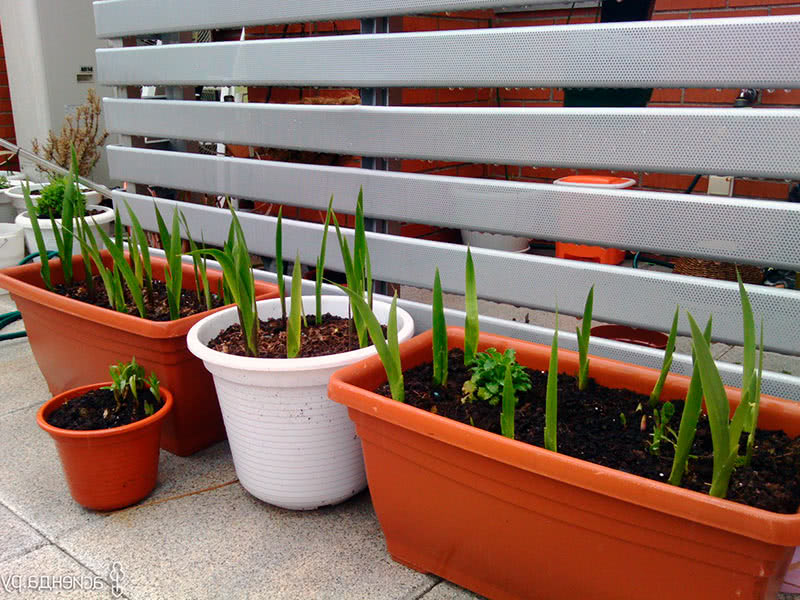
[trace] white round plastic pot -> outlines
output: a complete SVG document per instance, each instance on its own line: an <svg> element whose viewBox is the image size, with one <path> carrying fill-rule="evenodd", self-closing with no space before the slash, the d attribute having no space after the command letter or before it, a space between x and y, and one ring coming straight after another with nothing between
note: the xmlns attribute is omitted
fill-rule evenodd
<svg viewBox="0 0 800 600"><path fill-rule="evenodd" d="M319 357L287 359L269 359L235 356L211 350L206 344L223 330L238 321L236 307L206 317L191 328L187 337L189 351L202 360L213 376L237 475L243 487L254 496L270 504L293 510L308 510L341 502L363 490L366 482L361 444L345 406L329 400L327 393L328 381L333 372L376 353L373 346L344 353ZM349 314L349 302L345 296L323 296L323 312L343 317ZM281 317L280 299L258 301L259 316L262 320ZM398 339L402 342L413 336L413 320L407 312L398 308ZM381 322L387 323L390 305L375 301L373 310ZM303 299L304 310L310 321L315 313L315 297L306 295Z"/></svg>
<svg viewBox="0 0 800 600"><path fill-rule="evenodd" d="M472 247L502 250L513 252L524 252L528 250L530 241L529 238L503 234L489 233L462 229L461 232L463 243Z"/></svg>
<svg viewBox="0 0 800 600"><path fill-rule="evenodd" d="M5 191L6 196L11 199L17 215L27 210L21 184L11 188ZM97 192L90 190L81 184L80 189L85 198L87 206L101 201L101 195ZM41 184L31 183L30 186L31 191L38 191L44 188L48 184ZM34 204L36 204L37 199L32 197Z"/></svg>
<svg viewBox="0 0 800 600"><path fill-rule="evenodd" d="M85 218L92 227L95 238L102 247L102 243L96 230L101 227L111 235L114 221L114 212L111 208L98 205L87 205L87 211L98 210L102 212ZM30 253L38 250L31 222L26 211L16 216L15 223L23 227L26 245ZM52 222L48 219L39 219L38 221L44 243L47 250L58 250L52 227ZM73 246L73 254L80 254L80 246L76 241ZM61 227L61 219L55 219L57 226Z"/></svg>
<svg viewBox="0 0 800 600"><path fill-rule="evenodd" d="M0 269L17 265L24 257L24 240L22 227L13 223L0 223ZM9 293L4 289L0 287L0 296Z"/></svg>
<svg viewBox="0 0 800 600"><path fill-rule="evenodd" d="M17 213L10 198L4 192L4 190L0 190L0 223L13 223Z"/></svg>

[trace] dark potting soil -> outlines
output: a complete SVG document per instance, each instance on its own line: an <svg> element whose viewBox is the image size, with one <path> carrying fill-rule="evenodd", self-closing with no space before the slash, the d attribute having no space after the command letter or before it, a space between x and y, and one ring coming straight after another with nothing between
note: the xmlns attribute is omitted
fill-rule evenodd
<svg viewBox="0 0 800 600"><path fill-rule="evenodd" d="M111 309L101 276L95 276L93 280L94 284L94 296L90 294L85 281L75 281L69 287L62 284L56 285L54 291L58 294L96 306ZM154 280L152 302L145 290L144 295L144 302L148 321L170 321L170 315L165 282ZM207 311L204 299L198 301L195 291L183 289L181 296L181 301L179 313L181 318ZM139 316L139 312L128 291L127 286L123 285L127 308L127 312L132 315ZM212 308L222 306L222 300L216 295L212 293Z"/></svg>
<svg viewBox="0 0 800 600"><path fill-rule="evenodd" d="M349 319L325 313L321 324L317 326L315 316L307 316L308 326L301 327L301 340L298 358L323 356L355 350L359 348L355 327ZM282 319L260 320L258 349L260 358L286 358L286 331ZM240 326L237 322L221 332L207 344L209 348L232 355L246 356L244 335Z"/></svg>
<svg viewBox="0 0 800 600"><path fill-rule="evenodd" d="M576 377L560 374L558 378L558 412L557 445L559 453L658 481L668 482L675 450L671 444L662 442L659 455L650 452L654 424L648 397L627 390L606 388L590 380L585 391L578 390ZM784 432L758 430L751 465L734 469L726 499L778 513L794 514L800 505L800 438L791 439ZM500 407L481 401L461 403L462 386L472 375L464 365L462 350L451 350L448 359L449 373L446 388L432 385L432 363L421 365L404 373L405 400L408 404L500 435ZM546 372L526 369L532 381L531 390L519 394L515 422L515 439L541 447L544 443ZM707 418L701 415L690 459L680 487L708 494L711 483L713 468L712 440ZM683 408L683 401L674 401L675 413L668 425L677 433ZM387 383L375 392L387 397L392 397ZM742 436L743 455L746 436Z"/></svg>
<svg viewBox="0 0 800 600"><path fill-rule="evenodd" d="M98 209L90 209L85 211L85 217L89 217L104 213L103 211ZM50 215L48 214L46 215L38 215L38 220L45 220L50 221ZM61 214L57 215L59 216L55 216L55 218L61 218Z"/></svg>
<svg viewBox="0 0 800 600"><path fill-rule="evenodd" d="M77 430L97 430L123 426L147 418L144 409L144 402L152 403L156 413L163 405L163 400L157 401L149 390L140 390L138 403L132 396L122 400L118 407L112 391L104 389L92 390L81 396L69 400L49 415L46 421L52 426L64 429Z"/></svg>

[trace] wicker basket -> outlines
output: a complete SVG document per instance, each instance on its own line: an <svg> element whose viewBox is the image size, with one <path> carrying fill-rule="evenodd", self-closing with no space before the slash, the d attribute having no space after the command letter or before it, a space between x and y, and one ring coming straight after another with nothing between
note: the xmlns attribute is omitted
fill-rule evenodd
<svg viewBox="0 0 800 600"><path fill-rule="evenodd" d="M736 281L736 269L738 269L744 283L761 284L764 278L763 269L750 265L737 265L732 263L685 257L680 257L674 260L674 273L678 274L730 281Z"/></svg>

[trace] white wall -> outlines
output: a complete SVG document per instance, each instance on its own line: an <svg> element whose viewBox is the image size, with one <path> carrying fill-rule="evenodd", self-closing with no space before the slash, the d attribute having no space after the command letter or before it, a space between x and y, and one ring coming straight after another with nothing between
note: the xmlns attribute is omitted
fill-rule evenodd
<svg viewBox="0 0 800 600"><path fill-rule="evenodd" d="M46 140L50 128L59 133L64 116L77 105L84 103L89 87L95 87L94 83L77 83L76 78L81 66L95 66L94 49L106 46L105 40L98 40L95 35L92 0L0 0L0 19L11 94L17 141L20 146L30 150L32 139ZM104 154L90 178L104 184L109 184L107 163ZM23 161L23 170L32 176L38 175L32 164ZM109 87L96 87L97 94L102 97L112 95Z"/></svg>

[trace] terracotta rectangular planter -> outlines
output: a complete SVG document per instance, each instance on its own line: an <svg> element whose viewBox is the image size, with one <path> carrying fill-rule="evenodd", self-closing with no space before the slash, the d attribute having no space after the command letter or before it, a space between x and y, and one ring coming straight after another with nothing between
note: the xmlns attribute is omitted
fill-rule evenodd
<svg viewBox="0 0 800 600"><path fill-rule="evenodd" d="M22 315L33 353L52 395L108 378L108 365L134 357L148 372L156 371L162 385L173 392L174 408L164 423L161 447L177 455L187 456L225 438L225 432L212 378L199 360L187 350L186 335L191 326L211 312L206 312L168 322L156 322L98 307L53 293L46 289L41 278L39 264L30 264L0 271L0 287L7 289ZM256 281L258 299L272 298L278 295L276 286ZM196 289L192 265L183 264L183 289ZM52 284L64 283L59 258L50 261ZM151 258L154 279L163 280L166 259ZM80 254L73 257L75 279L80 280L86 276ZM208 276L212 291L216 292L222 278L221 272L209 269ZM105 252L104 261L110 266L110 256Z"/></svg>
<svg viewBox="0 0 800 600"><path fill-rule="evenodd" d="M338 371L331 379L329 397L348 406L362 442L372 500L393 559L422 572L431 572L491 598L534 598L543 600L722 599L774 599L800 535L800 515L776 514L617 471L499 436L374 394L371 390L387 380L377 356ZM592 356L589 375L607 387L623 387L648 395L659 374L655 370ZM758 421L761 428L782 429L791 436L800 435L800 404L764 396ZM479 348L515 349L520 363L534 369L548 370L550 347L481 333ZM400 346L404 370L431 360L431 332L427 332ZM690 378L670 375L662 393L663 400L683 399ZM559 354L559 372L578 373L577 353L563 350ZM463 329L448 328L449 346L463 348ZM732 405L739 404L739 391L728 389Z"/></svg>

